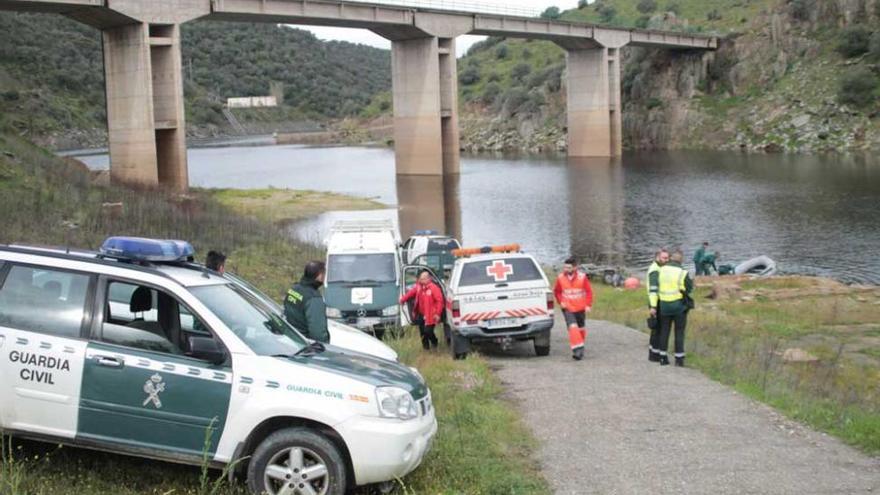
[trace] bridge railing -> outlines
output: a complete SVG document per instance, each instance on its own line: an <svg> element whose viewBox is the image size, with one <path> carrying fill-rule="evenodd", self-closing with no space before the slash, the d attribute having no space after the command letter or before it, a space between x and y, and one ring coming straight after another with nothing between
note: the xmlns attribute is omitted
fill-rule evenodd
<svg viewBox="0 0 880 495"><path fill-rule="evenodd" d="M539 17L541 12L540 10L530 8L464 0L354 0L355 3L379 4L383 5L409 7L431 9L478 13L523 17Z"/></svg>

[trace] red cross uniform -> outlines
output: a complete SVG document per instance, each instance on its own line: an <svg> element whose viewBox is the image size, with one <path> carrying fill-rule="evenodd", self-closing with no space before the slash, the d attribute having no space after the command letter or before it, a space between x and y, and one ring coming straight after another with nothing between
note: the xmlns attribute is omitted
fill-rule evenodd
<svg viewBox="0 0 880 495"><path fill-rule="evenodd" d="M564 314L568 327L570 344L573 351L582 350L584 346L587 332L584 324L585 320L585 311L591 307L593 298L591 286L587 274L577 271L570 276L564 273L558 275L554 289L554 295Z"/></svg>

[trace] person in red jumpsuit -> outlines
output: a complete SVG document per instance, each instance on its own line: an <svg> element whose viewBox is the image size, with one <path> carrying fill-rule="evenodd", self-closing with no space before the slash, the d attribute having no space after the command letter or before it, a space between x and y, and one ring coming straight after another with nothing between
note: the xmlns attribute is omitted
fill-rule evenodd
<svg viewBox="0 0 880 495"><path fill-rule="evenodd" d="M404 304L414 299L411 314L414 320L419 326L422 345L425 350L438 348L438 340L435 334L435 325L440 324L441 314L444 309L443 303L444 297L440 288L432 280L430 274L427 270L423 270L419 274L417 283L400 299L400 303Z"/></svg>
<svg viewBox="0 0 880 495"><path fill-rule="evenodd" d="M562 272L557 278L554 290L555 297L562 311L568 330L573 359L578 360L583 359L585 342L587 334L585 326L586 313L591 310L593 295L590 282L586 274L577 269L575 257L570 257L565 261Z"/></svg>

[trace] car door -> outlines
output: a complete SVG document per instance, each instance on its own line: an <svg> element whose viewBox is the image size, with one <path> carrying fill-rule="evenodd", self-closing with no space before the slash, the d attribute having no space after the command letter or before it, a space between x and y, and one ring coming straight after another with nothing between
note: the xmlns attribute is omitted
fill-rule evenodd
<svg viewBox="0 0 880 495"><path fill-rule="evenodd" d="M435 284L440 287L444 298L443 304L445 308L446 291L444 282L436 274L433 270L423 265L405 265L401 271L400 294L402 298L417 282L419 273L424 270L428 271ZM415 301L412 299L406 303L401 305L400 309L402 326L413 325L412 311ZM442 314L445 322L445 310Z"/></svg>
<svg viewBox="0 0 880 495"><path fill-rule="evenodd" d="M91 318L95 277L90 274L35 265L6 263L0 271L0 398L0 428L60 438L75 438L78 422L78 404L80 396L86 341L83 337Z"/></svg>
<svg viewBox="0 0 880 495"><path fill-rule="evenodd" d="M161 454L199 458L206 450L210 455L214 453L225 424L231 392L232 370L230 362L212 363L187 356L188 338L202 336L213 337L213 333L200 317L168 290L134 281L102 278L98 284L96 312L85 360L79 432L83 439L116 444L129 449L157 451ZM132 293L131 306L114 315L111 294ZM149 297L135 295L149 293ZM116 283L127 287L114 287Z"/></svg>

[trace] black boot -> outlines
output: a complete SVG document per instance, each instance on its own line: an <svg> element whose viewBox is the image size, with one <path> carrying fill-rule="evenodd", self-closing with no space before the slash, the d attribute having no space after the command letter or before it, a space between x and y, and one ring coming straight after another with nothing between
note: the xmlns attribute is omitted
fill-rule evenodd
<svg viewBox="0 0 880 495"><path fill-rule="evenodd" d="M675 360L675 366L680 367L684 367L684 357L676 357Z"/></svg>
<svg viewBox="0 0 880 495"><path fill-rule="evenodd" d="M649 350L649 361L652 362L657 362L661 359L658 353L652 350Z"/></svg>
<svg viewBox="0 0 880 495"><path fill-rule="evenodd" d="M659 359L659 364L662 366L666 366L670 364L669 360L667 356L663 356L661 355Z"/></svg>
<svg viewBox="0 0 880 495"><path fill-rule="evenodd" d="M572 358L575 360L579 361L583 359L584 352L584 348L577 348L572 351Z"/></svg>

